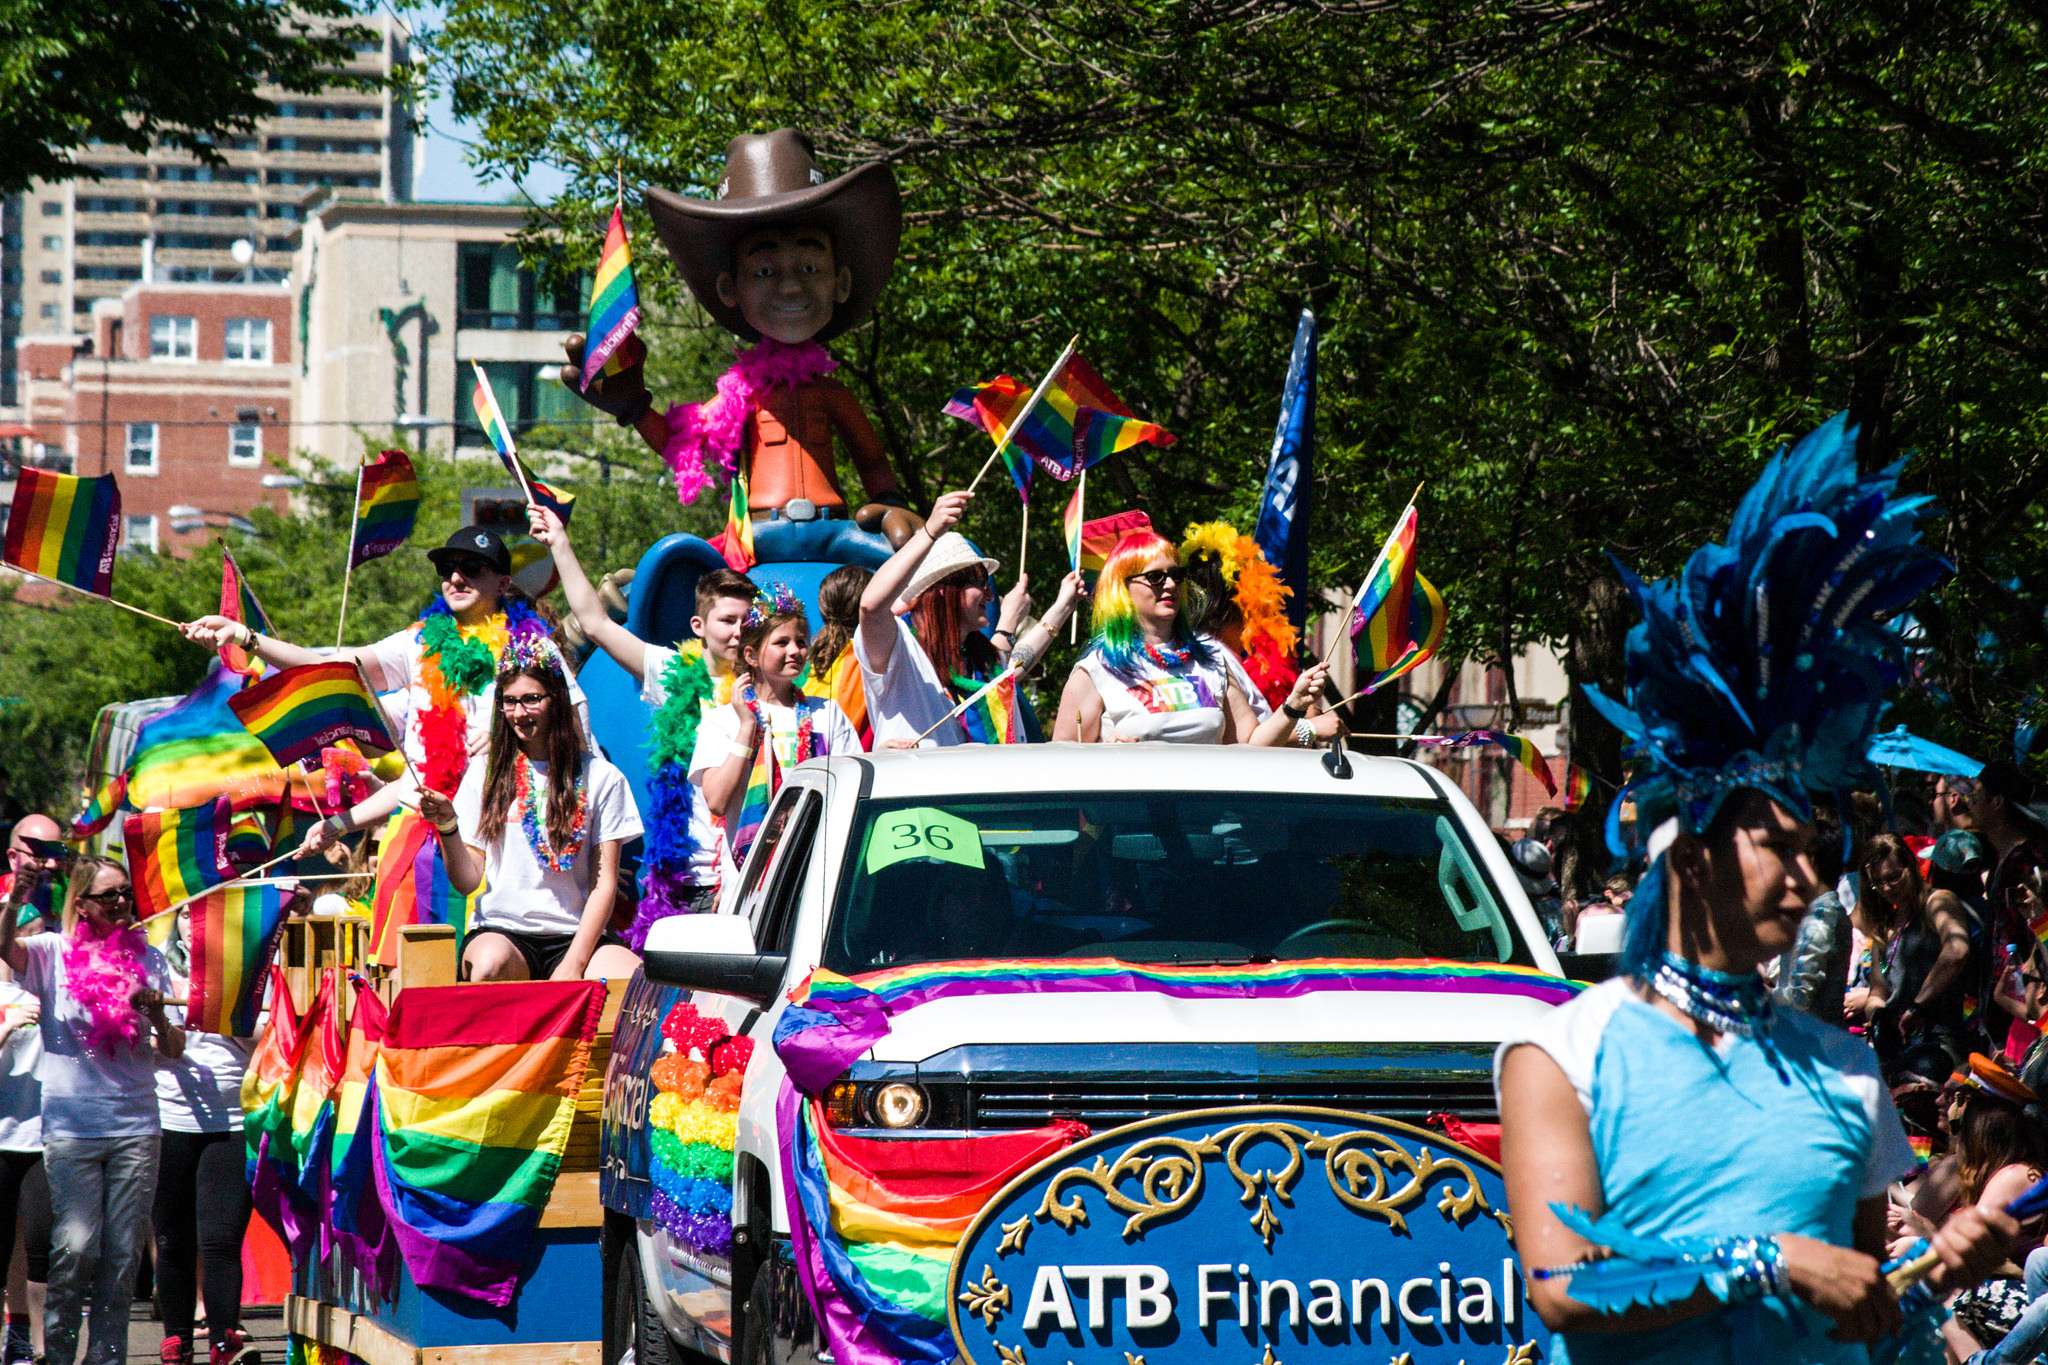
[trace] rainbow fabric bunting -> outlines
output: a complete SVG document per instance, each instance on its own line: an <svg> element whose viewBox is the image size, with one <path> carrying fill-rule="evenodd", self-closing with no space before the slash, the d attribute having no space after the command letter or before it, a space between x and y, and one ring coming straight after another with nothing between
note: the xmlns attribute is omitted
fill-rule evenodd
<svg viewBox="0 0 2048 1365"><path fill-rule="evenodd" d="M773 743L766 720L755 706L759 738L741 800L740 810L728 835L734 867L744 866L747 853L762 827L773 795L780 785L779 765L773 750Z"/></svg>
<svg viewBox="0 0 2048 1365"><path fill-rule="evenodd" d="M258 739L280 765L295 764L309 757L317 760L323 748L345 738L382 753L394 747L379 706L368 691L354 663L324 662L285 669L229 698L229 707L250 733Z"/></svg>
<svg viewBox="0 0 2048 1365"><path fill-rule="evenodd" d="M285 897L275 882L225 887L201 898L190 907L190 963L186 1025L201 1032L248 1038L256 1033L265 976L283 921Z"/></svg>
<svg viewBox="0 0 2048 1365"><path fill-rule="evenodd" d="M566 1150L605 999L603 981L569 981L411 987L399 993L391 1005L375 1066L377 1132L372 1158L379 1197L407 1268L419 1287L459 1294L502 1308L511 1302Z"/></svg>
<svg viewBox="0 0 2048 1365"><path fill-rule="evenodd" d="M943 408L944 414L980 427L994 441L1000 443L1009 435L1003 457L1021 498L1029 499L1032 465L1065 482L1087 465L1077 437L1076 422L1090 409L1112 418L1131 418L1131 412L1079 354L1072 356L1020 426L1016 423L1034 388L1005 373L986 383L959 390ZM1157 435L1140 438L1167 445L1173 437L1153 427ZM1028 458L1012 458L1015 451ZM1111 441L1123 431L1119 426Z"/></svg>
<svg viewBox="0 0 2048 1365"><path fill-rule="evenodd" d="M246 1172L256 1212L272 1225L297 1259L310 1251L317 1237L318 1209L301 1194L302 1161L301 1142L312 1144L319 1135L294 1129L294 1116L309 1047L320 1033L320 1021L332 1013L334 972L323 973L313 1001L303 1016L294 1009L290 988L282 969L273 964L270 970L271 1023L259 1039L245 1071L241 1093Z"/></svg>
<svg viewBox="0 0 2048 1365"><path fill-rule="evenodd" d="M1594 795L1594 781L1590 773L1574 762L1568 763L1564 795L1566 811L1575 811L1582 808Z"/></svg>
<svg viewBox="0 0 2048 1365"><path fill-rule="evenodd" d="M25 571L103 596L110 595L115 557L121 533L121 498L114 476L75 477L24 466L20 469L0 552L0 560Z"/></svg>
<svg viewBox="0 0 2048 1365"><path fill-rule="evenodd" d="M399 450L384 450L360 469L349 562L352 568L392 552L410 538L422 498L421 487L409 458Z"/></svg>
<svg viewBox="0 0 2048 1365"><path fill-rule="evenodd" d="M146 918L231 879L235 874L224 858L232 811L226 802L217 798L191 808L150 810L128 817L124 826L124 846L138 913Z"/></svg>
<svg viewBox="0 0 2048 1365"><path fill-rule="evenodd" d="M1438 747L1461 748L1483 745L1497 746L1540 781L1549 794L1556 795L1558 789L1545 760L1533 742L1521 736L1490 729L1479 729L1448 736L1416 736L1412 741L1418 744Z"/></svg>
<svg viewBox="0 0 2048 1365"><path fill-rule="evenodd" d="M1417 510L1411 502L1381 550L1354 601L1350 631L1359 672L1372 680L1361 689L1368 694L1406 673L1434 655L1444 632L1446 615L1441 595L1416 570Z"/></svg>
<svg viewBox="0 0 2048 1365"><path fill-rule="evenodd" d="M329 1154L329 1200L324 1227L332 1243L350 1249L355 1266L378 1297L388 1298L386 1287L394 1282L396 1248L376 1192L371 1142L357 1139L377 1132L373 1069L386 1030L387 1008L367 980L358 976L348 982L354 992L343 1050L343 1065L337 1082Z"/></svg>
<svg viewBox="0 0 2048 1365"><path fill-rule="evenodd" d="M263 796L275 802L285 790L287 775L258 740L247 731L228 703L246 683L243 677L216 663L198 686L175 706L140 724L128 770L127 803L139 809L194 806L220 795Z"/></svg>
<svg viewBox="0 0 2048 1365"><path fill-rule="evenodd" d="M115 775L102 784L71 823L67 836L73 842L81 842L97 835L109 825L125 801L129 780L126 771Z"/></svg>
<svg viewBox="0 0 2048 1365"><path fill-rule="evenodd" d="M400 809L383 830L373 882L372 927L369 950L372 961L387 967L396 965L398 929L413 924L452 924L459 938L466 928L470 900L449 881L433 825L413 811Z"/></svg>
<svg viewBox="0 0 2048 1365"><path fill-rule="evenodd" d="M225 543L221 547L222 561L222 581L219 602L219 614L230 620L245 625L257 634L275 635L270 620ZM220 659L227 668L250 679L260 678L264 669L263 663L240 645L221 644L219 648Z"/></svg>
<svg viewBox="0 0 2048 1365"><path fill-rule="evenodd" d="M508 473L525 488L529 489L535 502L555 513L565 526L570 523L575 497L551 486L532 474L523 464L518 454L512 432L496 401L494 392L480 364L472 360L476 383L472 395L472 408L480 426Z"/></svg>
<svg viewBox="0 0 2048 1365"><path fill-rule="evenodd" d="M582 385L587 388L602 372L611 373L608 363L638 327L642 319L622 205L616 205L608 225L593 283L586 322Z"/></svg>
<svg viewBox="0 0 2048 1365"><path fill-rule="evenodd" d="M749 505L749 490L744 468L736 468L730 483L727 521L721 538L721 552L728 566L740 573L746 573L756 562L753 533Z"/></svg>
<svg viewBox="0 0 2048 1365"><path fill-rule="evenodd" d="M1070 569L1078 570L1082 567L1084 540L1083 509L1086 479L1077 481L1074 492L1062 513L1062 532L1067 547Z"/></svg>
<svg viewBox="0 0 2048 1365"><path fill-rule="evenodd" d="M978 690L978 694L962 710L958 719L970 743L986 744L1022 744L1027 742L1021 715L1021 706L1017 692L1017 672L1006 668L993 683Z"/></svg>
<svg viewBox="0 0 2048 1365"><path fill-rule="evenodd" d="M1080 568L1090 571L1100 571L1119 542L1127 535L1141 531L1149 531L1153 528L1148 514L1142 510L1135 509L1085 522L1082 526Z"/></svg>
<svg viewBox="0 0 2048 1365"><path fill-rule="evenodd" d="M1113 455L1140 444L1151 444L1161 447L1171 446L1177 438L1157 424L1130 415L1083 407L1079 412L1075 425L1074 449L1079 468L1086 469Z"/></svg>

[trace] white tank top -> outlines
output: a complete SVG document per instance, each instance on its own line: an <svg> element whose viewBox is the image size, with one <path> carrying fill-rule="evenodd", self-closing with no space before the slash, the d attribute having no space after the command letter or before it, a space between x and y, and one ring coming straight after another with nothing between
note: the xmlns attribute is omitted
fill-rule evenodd
<svg viewBox="0 0 2048 1365"><path fill-rule="evenodd" d="M1222 667L1190 659L1183 667L1169 672L1141 652L1136 665L1137 679L1128 682L1111 672L1097 649L1091 648L1078 663L1095 687L1104 705L1100 740L1163 741L1177 743L1219 743L1223 732L1227 687L1226 675ZM1222 644L1206 636L1200 637L1218 660L1222 659Z"/></svg>

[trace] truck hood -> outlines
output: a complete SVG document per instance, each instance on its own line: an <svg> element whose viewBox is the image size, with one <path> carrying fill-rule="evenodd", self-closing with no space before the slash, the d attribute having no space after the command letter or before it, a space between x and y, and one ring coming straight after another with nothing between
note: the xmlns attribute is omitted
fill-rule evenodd
<svg viewBox="0 0 2048 1365"><path fill-rule="evenodd" d="M915 1064L956 1046L997 1044L1200 1044L1223 1043L1348 1044L1423 1043L1488 1047L1527 1030L1555 1007L1521 995L1422 991L1318 992L1289 998L1187 1000L1138 991L1021 994L930 1001L893 1017L889 1034L870 1053L874 1061Z"/></svg>

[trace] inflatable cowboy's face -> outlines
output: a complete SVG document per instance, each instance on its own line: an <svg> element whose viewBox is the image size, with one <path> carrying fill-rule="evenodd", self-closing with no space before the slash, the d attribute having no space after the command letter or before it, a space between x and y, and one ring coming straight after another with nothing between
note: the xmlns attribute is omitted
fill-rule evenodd
<svg viewBox="0 0 2048 1365"><path fill-rule="evenodd" d="M853 288L853 271L837 262L830 230L809 225L777 225L750 231L736 243L731 269L719 273L715 286L718 299L728 308L736 309L747 325L758 334L792 346L814 339L831 323L836 307L849 299Z"/></svg>

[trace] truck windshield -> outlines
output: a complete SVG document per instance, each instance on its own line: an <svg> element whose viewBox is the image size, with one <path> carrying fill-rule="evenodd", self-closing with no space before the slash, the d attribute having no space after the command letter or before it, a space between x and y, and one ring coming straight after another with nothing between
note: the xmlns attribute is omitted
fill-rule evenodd
<svg viewBox="0 0 2048 1365"><path fill-rule="evenodd" d="M844 973L902 964L963 959L1108 956L1138 962L1217 964L1310 959L1431 957L1478 962L1534 962L1456 820L1442 803L1412 800L1163 792L869 803L856 823L849 879L825 947L824 966Z"/></svg>

